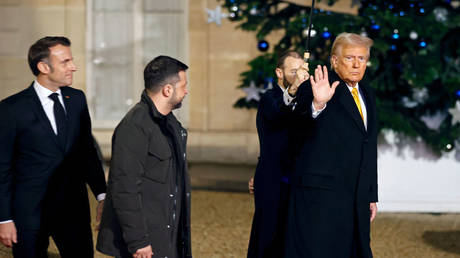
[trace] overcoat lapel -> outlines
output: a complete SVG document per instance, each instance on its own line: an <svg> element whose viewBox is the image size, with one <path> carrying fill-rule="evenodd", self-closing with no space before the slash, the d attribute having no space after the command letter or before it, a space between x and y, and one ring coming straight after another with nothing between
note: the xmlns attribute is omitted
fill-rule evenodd
<svg viewBox="0 0 460 258"><path fill-rule="evenodd" d="M373 99L371 98L370 93L366 85L360 85L360 89L365 100L366 109L367 117L367 132L369 132L374 129L373 127L375 124L375 119L376 119L374 111L371 107L375 105L375 103L373 103Z"/></svg>
<svg viewBox="0 0 460 258"><path fill-rule="evenodd" d="M354 100L346 85L343 81L340 81L340 84L337 89L338 90L339 90L340 97L339 95L339 101L344 107L344 108L347 112L352 118L357 127L359 128L361 132L365 134L366 130L364 126L364 123Z"/></svg>
<svg viewBox="0 0 460 258"><path fill-rule="evenodd" d="M40 123L43 127L43 130L46 130L57 146L63 150L63 148L59 142L56 134L55 134L50 121L47 116L40 101L38 96L33 87L33 82L30 87L27 89L29 100L31 104L32 110L37 116L39 119Z"/></svg>

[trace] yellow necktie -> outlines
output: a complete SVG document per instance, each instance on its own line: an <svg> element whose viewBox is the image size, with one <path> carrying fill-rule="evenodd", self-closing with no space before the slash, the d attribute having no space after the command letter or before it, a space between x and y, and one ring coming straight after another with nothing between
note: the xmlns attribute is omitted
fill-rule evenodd
<svg viewBox="0 0 460 258"><path fill-rule="evenodd" d="M358 93L358 89L357 91L356 87L353 87L352 91L351 92L354 100L357 106L362 119L364 121L363 115L361 107L359 98Z"/></svg>

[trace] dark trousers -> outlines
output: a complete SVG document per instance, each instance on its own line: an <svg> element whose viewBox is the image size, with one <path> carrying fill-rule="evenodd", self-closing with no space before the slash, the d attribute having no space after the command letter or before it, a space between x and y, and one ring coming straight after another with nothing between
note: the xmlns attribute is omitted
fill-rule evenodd
<svg viewBox="0 0 460 258"><path fill-rule="evenodd" d="M57 247L62 258L78 258L92 258L94 254L91 225L88 223L81 223L78 226L70 221L66 225L56 226L52 228L43 227L39 230L18 230L18 243L13 245L13 256L16 258L48 258L47 251L49 243L49 236L52 237Z"/></svg>
<svg viewBox="0 0 460 258"><path fill-rule="evenodd" d="M271 246L264 252L264 257L272 257L276 258L283 257L284 251L285 238L287 225L287 213L289 201L289 194L290 186L288 183L282 182L280 192L280 200L278 210L278 221L276 233Z"/></svg>
<svg viewBox="0 0 460 258"><path fill-rule="evenodd" d="M250 258L278 258L283 257L285 243L285 239L287 223L287 214L289 199L289 193L290 185L285 182L281 182L280 189L280 197L278 205L278 210L266 211L268 212L277 213L276 225L261 225L261 220L253 220L253 223L251 233L250 240L247 257ZM254 229L260 228L265 226L270 227L276 226L274 234L273 239L270 239L270 242L262 242L261 239L267 236L261 236L260 232ZM266 246L257 246L262 243Z"/></svg>

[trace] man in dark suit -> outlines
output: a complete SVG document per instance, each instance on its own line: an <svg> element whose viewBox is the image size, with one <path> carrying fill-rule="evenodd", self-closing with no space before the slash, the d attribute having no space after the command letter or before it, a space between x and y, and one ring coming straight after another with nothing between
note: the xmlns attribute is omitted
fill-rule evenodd
<svg viewBox="0 0 460 258"><path fill-rule="evenodd" d="M289 179L294 161L295 145L293 139L298 140L293 135L293 128L292 111L295 107L295 101L294 97L300 84L303 80L298 79L297 73L302 71L306 74L306 70L299 69L304 63L300 55L292 50L282 54L279 58L275 72L278 79L276 86L268 91L262 96L257 113L256 122L260 145L260 155L255 174L254 185L250 182L250 190L254 186L255 210L248 252L248 257L255 258L281 257L283 253L283 248L289 189ZM304 78L304 74L300 77Z"/></svg>
<svg viewBox="0 0 460 258"><path fill-rule="evenodd" d="M82 91L66 86L72 84L72 75L76 70L70 47L70 41L64 37L46 37L39 40L30 47L28 55L29 65L36 79L28 88L3 100L0 106L0 240L6 247L12 247L14 257L47 257L49 236L52 236L62 257L93 257L93 246L90 222L89 204L86 183L90 186L92 191L101 202L104 198L106 187L103 170L97 155L91 132L90 118L85 97ZM102 210L102 203L98 205L98 218Z"/></svg>
<svg viewBox="0 0 460 258"><path fill-rule="evenodd" d="M307 136L296 164L291 191L285 257L332 258L373 257L370 245L370 223L375 217L377 210L377 129L375 99L371 89L360 82L364 75L373 41L366 37L350 33L343 33L338 35L332 46L331 64L333 69L329 78L326 67L318 67L310 78L310 85L301 85L298 95L299 109L303 111L302 118L312 122L305 132Z"/></svg>

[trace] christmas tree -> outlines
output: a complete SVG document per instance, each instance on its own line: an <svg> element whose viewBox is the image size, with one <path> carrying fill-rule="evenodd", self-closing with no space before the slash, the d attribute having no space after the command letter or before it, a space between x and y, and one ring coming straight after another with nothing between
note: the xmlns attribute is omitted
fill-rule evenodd
<svg viewBox="0 0 460 258"><path fill-rule="evenodd" d="M417 141L424 141L438 156L456 149L456 158L460 158L460 1L440 0L389 0L375 1L365 0L359 1L353 0L352 5L359 5L358 14L354 15L314 9L312 16L312 26L310 44L310 67L314 67L318 64L329 66L330 48L335 37L342 32L352 32L368 36L374 40L374 44L365 77L365 82L373 87L376 92L380 131L391 129L401 139L409 137ZM248 31L253 31L259 42L258 47L262 54L249 62L250 70L241 73L241 88L247 92L248 97L240 99L235 103L235 107L257 108L258 102L257 95L273 85L275 78L274 72L277 56L285 50L292 49L301 53L305 51L308 32L308 21L311 7L299 5L291 1L271 0L227 0L219 2L228 10L230 20L238 23L238 28ZM269 48L268 42L264 40L269 34L276 31L283 33L281 39L273 45L271 52L266 52ZM338 0L328 0L327 5L334 5ZM309 0L304 4L312 4Z"/></svg>

